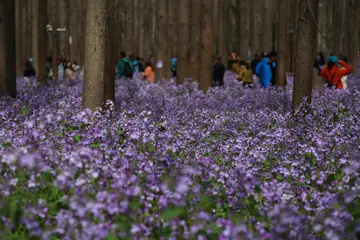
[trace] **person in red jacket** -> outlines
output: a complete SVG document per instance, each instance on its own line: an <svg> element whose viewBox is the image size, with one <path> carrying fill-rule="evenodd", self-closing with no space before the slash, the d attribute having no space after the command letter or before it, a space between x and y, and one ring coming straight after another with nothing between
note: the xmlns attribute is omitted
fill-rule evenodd
<svg viewBox="0 0 360 240"><path fill-rule="evenodd" d="M322 76L328 84L329 87L335 86L338 89L343 89L341 78L351 73L352 73L352 69L349 64L341 60L339 62L336 56L330 56L328 59L327 64L320 73L320 76ZM338 67L337 64L339 64L343 67Z"/></svg>

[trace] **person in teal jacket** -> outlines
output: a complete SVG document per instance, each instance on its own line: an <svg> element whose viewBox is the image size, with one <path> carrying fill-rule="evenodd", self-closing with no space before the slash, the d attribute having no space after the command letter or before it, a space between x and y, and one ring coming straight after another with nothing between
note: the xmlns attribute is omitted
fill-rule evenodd
<svg viewBox="0 0 360 240"><path fill-rule="evenodd" d="M125 74L125 63L129 63L130 67L131 65L132 71L134 71L132 62L126 57L126 53L125 52L121 52L120 55L120 59L117 64L117 76L118 78L125 77L126 77Z"/></svg>
<svg viewBox="0 0 360 240"><path fill-rule="evenodd" d="M270 60L268 56L264 54L263 53L263 57L261 61L256 65L255 72L258 77L259 77L259 81L262 88L266 88L270 85L271 81L272 75L271 69L269 64Z"/></svg>

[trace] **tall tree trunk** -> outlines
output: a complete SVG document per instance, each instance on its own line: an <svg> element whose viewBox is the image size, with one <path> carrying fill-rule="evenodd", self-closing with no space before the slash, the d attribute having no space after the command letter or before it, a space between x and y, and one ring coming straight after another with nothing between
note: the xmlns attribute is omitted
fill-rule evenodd
<svg viewBox="0 0 360 240"><path fill-rule="evenodd" d="M125 26L126 34L125 32L126 38L126 46L125 44L126 49L123 51L125 51L129 54L132 53L133 49L134 39L134 24L133 11L134 1L132 0L126 0L125 3L126 4L125 11Z"/></svg>
<svg viewBox="0 0 360 240"><path fill-rule="evenodd" d="M15 1L0 1L0 64L0 95L7 94L15 99L16 96L16 55L13 53L16 51L15 16Z"/></svg>
<svg viewBox="0 0 360 240"><path fill-rule="evenodd" d="M27 9L26 18L26 30L27 28L26 37L26 41L27 39L26 46L26 54L28 57L28 58L32 57L32 28L31 30L32 22L32 10L31 1L27 1L26 5Z"/></svg>
<svg viewBox="0 0 360 240"><path fill-rule="evenodd" d="M177 84L182 84L188 73L187 66L188 68L187 56L187 52L188 48L190 21L189 23L190 13L190 0L179 0L178 3L179 3L178 8L179 6L179 29L177 29L179 40L178 54L177 69L177 73L176 80Z"/></svg>
<svg viewBox="0 0 360 240"><path fill-rule="evenodd" d="M294 68L296 55L297 49L297 40L298 40L296 32L298 31L299 8L299 4L300 0L291 0L290 3L290 8L291 12L290 17L290 22L289 31L291 26L293 29L293 33L289 32L290 34L289 38L290 38L289 42L290 62L290 72L294 72Z"/></svg>
<svg viewBox="0 0 360 240"><path fill-rule="evenodd" d="M107 27L107 0L87 0L87 18L86 27L85 50L85 72L83 98L83 107L92 109L93 110L97 107L101 107L104 102L104 87L105 77L106 49Z"/></svg>
<svg viewBox="0 0 360 240"><path fill-rule="evenodd" d="M16 70L17 76L22 76L23 64L21 60L21 50L20 52L21 46L21 33L20 14L20 0L15 0L15 10L16 28Z"/></svg>
<svg viewBox="0 0 360 240"><path fill-rule="evenodd" d="M116 21L115 17L116 3L114 0L107 0L107 9L108 13L106 21L107 21L107 37L105 46L106 46L105 78L104 85L104 93L103 97L104 101L109 100L113 101L115 104L115 73L114 68L116 64L116 60L117 56L115 50L115 44L116 40L115 37Z"/></svg>
<svg viewBox="0 0 360 240"><path fill-rule="evenodd" d="M46 80L46 74L45 70L47 47L46 26L46 22L47 0L32 0L33 8L33 35L32 33L33 41L33 45L34 65L36 70L38 74L38 78L41 84L44 84Z"/></svg>
<svg viewBox="0 0 360 240"><path fill-rule="evenodd" d="M203 9L201 9L201 1L199 0L191 0L190 4L190 27L189 42L187 54L188 58L188 65L187 67L188 71L188 75L192 80L193 81L200 81L199 76L200 77L199 73L200 61L200 36L199 31L201 28L201 18L203 11Z"/></svg>
<svg viewBox="0 0 360 240"><path fill-rule="evenodd" d="M220 27L219 30L219 48L220 54L222 61L226 66L227 62L227 58L229 53L228 48L229 39L227 34L229 30L228 31L227 20L227 11L229 4L228 0L219 0L219 19L218 19ZM195 23L192 20L191 23Z"/></svg>
<svg viewBox="0 0 360 240"><path fill-rule="evenodd" d="M219 52L219 36L218 38L219 32L219 23L218 19L219 9L218 0L213 0L213 10L214 8L213 15L213 51L213 55L216 56Z"/></svg>
<svg viewBox="0 0 360 240"><path fill-rule="evenodd" d="M354 31L355 33L353 37L354 38L352 42L353 42L351 57L352 58L353 74L355 76L357 76L358 72L359 56L358 58L357 52L360 46L359 36L360 34L360 2L359 0L356 4L356 6L354 18Z"/></svg>
<svg viewBox="0 0 360 240"><path fill-rule="evenodd" d="M140 57L142 57L147 58L149 54L153 53L152 52L152 40L151 42L152 36L152 10L153 6L151 2L152 1L145 1L144 4L144 23L143 21L144 29L144 55Z"/></svg>
<svg viewBox="0 0 360 240"><path fill-rule="evenodd" d="M79 64L82 66L84 65L85 59L85 43L84 45L85 39L85 34L86 36L85 28L83 27L81 27L79 31L80 38L79 45L79 60L80 60ZM85 26L86 24L86 8L87 0L81 0L81 7L80 11L81 15L80 22L81 22L81 26ZM111 0L114 1L116 0ZM115 27L114 30L115 32Z"/></svg>
<svg viewBox="0 0 360 240"><path fill-rule="evenodd" d="M263 3L265 2L262 0L253 0L251 6L252 4L252 10L253 10L251 15L252 27L251 26L252 31L251 38L252 40L250 41L251 45L251 50L253 54L260 54L263 50L263 46L260 45L262 37L263 18L262 14L262 10L264 7Z"/></svg>
<svg viewBox="0 0 360 240"><path fill-rule="evenodd" d="M263 27L262 32L263 30L262 42L261 46L263 47L263 51L268 51L268 52L272 50L272 38L273 30L272 32L273 27L273 25L272 27L273 22L272 8L274 4L273 4L272 0L264 0L263 17Z"/></svg>
<svg viewBox="0 0 360 240"><path fill-rule="evenodd" d="M177 19L179 15L179 9L178 11L179 6L175 4L175 0L168 0L169 2L169 35L170 45L168 46L171 46L169 51L171 55L176 55L177 53L177 47L178 45L177 40L178 42L177 35L178 35L176 31L177 31Z"/></svg>
<svg viewBox="0 0 360 240"><path fill-rule="evenodd" d="M52 30L51 34L52 38L52 44L51 48L52 54L52 68L53 76L55 81L58 80L58 68L57 64L58 50L58 44L59 32L57 32L58 24L58 5L57 1L54 1L54 0L50 2L51 10L51 16L50 14L51 20Z"/></svg>
<svg viewBox="0 0 360 240"><path fill-rule="evenodd" d="M324 0L319 0L318 19L317 19L320 32L317 33L317 51L325 53L327 55L329 54L327 50L327 42L324 40L326 39L328 30L332 30L331 29L327 29L326 24L326 23L328 20L326 18L326 10L327 12L326 3L328 1ZM322 33L322 37L321 35Z"/></svg>
<svg viewBox="0 0 360 240"><path fill-rule="evenodd" d="M144 16L145 15L145 11L147 11L147 9L145 9L145 3L141 1L140 0L139 7L139 44L138 56L143 58L145 53L144 48L144 43L145 37L144 39L145 29L145 22L146 20Z"/></svg>
<svg viewBox="0 0 360 240"><path fill-rule="evenodd" d="M299 9L299 15L297 37L298 37L297 46L297 57L295 65L294 87L293 92L293 98L292 103L293 111L295 112L302 102L305 96L307 98L307 102L311 103L312 84L313 62L312 60L315 52L316 46L316 27L313 16L317 17L318 4L318 0L306 1L308 0L300 0ZM308 2L310 5L309 7Z"/></svg>
<svg viewBox="0 0 360 240"><path fill-rule="evenodd" d="M342 9L343 5L342 2L336 2L334 1L332 2L333 6L333 17L332 21L333 37L333 44L332 51L333 49L333 54L337 55L341 53L341 38L342 28L341 30L342 22L341 24L342 18Z"/></svg>
<svg viewBox="0 0 360 240"><path fill-rule="evenodd" d="M25 61L29 59L28 53L27 50L27 38L26 40L27 34L27 9L26 4L27 0L20 0L20 19L21 39L20 37L21 45L20 51L21 53L21 62L23 67L25 62Z"/></svg>
<svg viewBox="0 0 360 240"><path fill-rule="evenodd" d="M170 76L170 63L169 44L168 21L169 21L168 14L169 13L168 8L168 1L161 0L157 0L156 29L157 29L156 34L156 60L162 62L162 66L157 65L156 72L156 80L168 79Z"/></svg>
<svg viewBox="0 0 360 240"><path fill-rule="evenodd" d="M68 46L68 42L67 31L68 33L67 25L67 21L66 4L66 0L60 0L58 4L59 16L59 21L58 21L60 29L61 28L66 28L66 31L64 32L60 32L59 35L58 40L59 38L59 54L62 56L66 56L68 52L67 48Z"/></svg>
<svg viewBox="0 0 360 240"><path fill-rule="evenodd" d="M202 5L202 18L201 39L201 43L200 66L200 87L203 91L207 91L211 87L212 79L212 50L213 46L212 41L213 28L212 30L213 22L212 24L213 18L213 1L203 0Z"/></svg>
<svg viewBox="0 0 360 240"><path fill-rule="evenodd" d="M242 0L240 4L240 49L240 58L242 59L246 59L248 55L249 44L250 24L249 19L250 21L250 14L249 16L250 10L250 4L249 0Z"/></svg>
<svg viewBox="0 0 360 240"><path fill-rule="evenodd" d="M139 54L139 35L140 37L139 30L140 26L139 17L139 6L140 4L138 0L132 0L133 8L132 7L133 21L133 25L131 26L133 33L133 43L131 52L135 55L135 56Z"/></svg>
<svg viewBox="0 0 360 240"><path fill-rule="evenodd" d="M287 16L288 8L288 0L278 0L278 5L277 3L278 11L278 36L277 47L278 55L277 53L276 75L276 84L280 86L285 86L286 82L286 78L285 74L286 70L286 57L287 53L286 51L287 47L286 47L288 42L287 39L288 27L287 23L288 15Z"/></svg>

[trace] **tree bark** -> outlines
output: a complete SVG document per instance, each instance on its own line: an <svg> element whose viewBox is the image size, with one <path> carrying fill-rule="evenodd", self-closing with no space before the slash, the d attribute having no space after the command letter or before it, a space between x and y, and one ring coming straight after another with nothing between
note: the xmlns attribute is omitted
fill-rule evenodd
<svg viewBox="0 0 360 240"><path fill-rule="evenodd" d="M58 49L57 47L58 43L59 32L56 31L58 27L58 6L57 1L54 1L54 0L50 2L51 10L51 16L50 14L51 20L52 30L51 34L52 40L52 44L51 48L52 54L52 68L53 76L55 81L58 80L58 67L57 65Z"/></svg>
<svg viewBox="0 0 360 240"><path fill-rule="evenodd" d="M249 30L250 24L249 22L250 18L250 14L249 16L250 8L250 4L249 0L242 0L240 4L240 45L239 50L241 59L247 59L249 46L249 42L250 36L249 38L250 28Z"/></svg>
<svg viewBox="0 0 360 240"><path fill-rule="evenodd" d="M170 63L169 44L168 21L169 23L168 10L168 1L161 0L157 0L156 25L157 32L156 33L156 57L155 57L157 61L162 61L163 66L159 67L157 65L156 72L156 79L159 80L165 79L169 79L170 75Z"/></svg>
<svg viewBox="0 0 360 240"><path fill-rule="evenodd" d="M262 20L263 22L262 10L264 7L263 3L265 2L262 0L253 0L252 3L252 9L253 14L251 14L252 27L251 28L252 32L251 36L252 40L250 41L251 45L251 50L253 55L255 54L259 54L263 51L262 46L260 46L261 41L262 37L262 29L263 25Z"/></svg>
<svg viewBox="0 0 360 240"><path fill-rule="evenodd" d="M126 42L125 47L127 48L123 51L125 51L129 54L132 53L133 49L134 39L134 24L133 11L133 7L134 1L132 0L125 0L126 7L125 8L125 29L126 33L125 34L126 38Z"/></svg>
<svg viewBox="0 0 360 240"><path fill-rule="evenodd" d="M87 0L87 18L86 27L85 50L85 72L83 98L83 107L88 108L93 110L97 107L101 107L104 102L104 88L105 74L106 52L107 24L107 0Z"/></svg>
<svg viewBox="0 0 360 240"><path fill-rule="evenodd" d="M27 9L26 16L26 30L27 28L26 35L26 54L28 57L27 61L31 56L32 58L32 28L31 30L32 22L32 16L31 1L27 1L26 4Z"/></svg>
<svg viewBox="0 0 360 240"><path fill-rule="evenodd" d="M332 2L333 6L333 17L332 21L333 37L333 44L332 51L333 49L333 54L337 55L341 53L341 40L342 28L341 30L342 22L341 24L342 18L342 10L343 6L342 2L334 2L336 1Z"/></svg>
<svg viewBox="0 0 360 240"><path fill-rule="evenodd" d="M133 33L133 39L132 52L136 57L139 53L139 46L140 48L139 39L140 34L139 30L140 26L139 15L139 6L140 4L138 0L132 0L132 4L133 6L132 10L133 18L133 25L131 26Z"/></svg>
<svg viewBox="0 0 360 240"><path fill-rule="evenodd" d="M227 58L229 53L228 48L228 36L227 31L228 33L227 18L228 0L219 0L219 26L220 24L219 33L219 48L220 54L222 61L226 66L227 63ZM194 23L193 21L190 22Z"/></svg>
<svg viewBox="0 0 360 240"><path fill-rule="evenodd" d="M294 87L293 92L293 98L292 102L293 112L295 112L302 102L305 96L308 103L311 103L312 84L313 62L312 60L315 52L316 46L316 26L312 14L314 14L316 20L317 15L318 5L318 0L306 1L308 0L300 0L299 9L299 15L297 37L298 38L297 45L297 57L295 65ZM310 6L307 4L310 3Z"/></svg>
<svg viewBox="0 0 360 240"><path fill-rule="evenodd" d="M280 86L285 86L286 84L286 78L285 74L286 70L286 54L287 56L286 50L287 42L288 44L287 38L288 28L287 23L288 15L287 17L288 7L288 0L279 0L277 1L278 13L278 34L277 49L278 55L277 53L276 75L276 84Z"/></svg>
<svg viewBox="0 0 360 240"><path fill-rule="evenodd" d="M353 43L351 57L352 58L353 74L355 76L357 76L358 72L359 56L358 58L357 52L359 48L360 44L359 40L360 28L360 1L358 1L356 5L355 13L354 18L354 31L355 33L353 37Z"/></svg>
<svg viewBox="0 0 360 240"><path fill-rule="evenodd" d="M23 64L21 60L21 50L20 52L21 46L21 33L20 14L20 0L15 0L15 8L16 34L16 70L17 76L22 76Z"/></svg>
<svg viewBox="0 0 360 240"><path fill-rule="evenodd" d="M327 50L327 43L326 39L328 30L332 30L331 29L327 29L326 22L327 22L326 15L326 0L319 0L318 19L317 19L320 32L317 33L317 50L318 52L322 52L326 54L326 56L329 54ZM321 35L322 33L322 37Z"/></svg>
<svg viewBox="0 0 360 240"><path fill-rule="evenodd" d="M68 41L67 32L70 30L66 29L66 31L64 32L60 32L59 35L58 40L59 38L59 54L62 56L66 56L68 52ZM59 13L59 27L63 28L67 28L67 20L66 5L66 0L60 0L59 3L59 9L58 7Z"/></svg>
<svg viewBox="0 0 360 240"><path fill-rule="evenodd" d="M26 0L20 0L20 24L21 38L20 36L21 46L20 50L21 60L22 66L24 66L25 61L29 59L28 53L27 50L27 43L26 39L27 35L27 13Z"/></svg>
<svg viewBox="0 0 360 240"><path fill-rule="evenodd" d="M14 98L16 97L16 55L14 54L16 50L16 41L15 18L15 1L0 1L0 58L0 95L6 94Z"/></svg>
<svg viewBox="0 0 360 240"><path fill-rule="evenodd" d="M261 46L263 47L263 51L267 51L268 52L272 50L272 43L273 25L272 27L273 22L272 17L273 19L272 10L273 4L272 0L264 0L263 17L263 27L262 32L263 30L263 35L261 40L262 42Z"/></svg>
<svg viewBox="0 0 360 240"><path fill-rule="evenodd" d="M212 78L212 50L213 46L212 41L212 36L213 32L212 28L213 24L212 25L213 17L213 1L203 0L202 5L202 18L201 39L201 43L200 66L200 89L206 92L211 86Z"/></svg>
<svg viewBox="0 0 360 240"><path fill-rule="evenodd" d="M66 52L67 56L66 59L69 60L73 58L73 29L72 24L73 26L73 19L72 21L73 15L73 11L70 4L71 0L66 0L66 4L67 20L67 54Z"/></svg>
<svg viewBox="0 0 360 240"><path fill-rule="evenodd" d="M116 79L114 68L116 64L116 59L117 57L115 49L116 49L115 42L116 42L115 35L116 23L115 12L116 8L116 4L114 0L107 0L107 9L108 13L106 21L107 21L107 37L105 46L106 46L105 78L104 85L104 94L103 98L105 102L109 99L115 103L115 77Z"/></svg>
<svg viewBox="0 0 360 240"><path fill-rule="evenodd" d="M46 25L46 21L47 1L45 0L32 0L33 6L33 36L33 42L34 64L36 68L38 75L39 83L44 84L46 80L46 74L45 69L47 49Z"/></svg>
<svg viewBox="0 0 360 240"><path fill-rule="evenodd" d="M139 44L138 56L143 58L145 53L144 48L144 44L145 24L146 20L144 16L147 9L145 9L145 2L144 4L141 0L140 2L139 7Z"/></svg>
<svg viewBox="0 0 360 240"><path fill-rule="evenodd" d="M190 21L189 23L190 14L189 16L190 8L190 0L179 0L179 25L178 33L179 41L178 53L177 70L176 83L178 84L182 84L187 76L188 72L187 67L187 52L188 48Z"/></svg>
<svg viewBox="0 0 360 240"><path fill-rule="evenodd" d="M213 55L215 56L219 54L219 36L218 38L219 32L219 7L218 0L213 0L213 10L214 8L213 15L213 51Z"/></svg>

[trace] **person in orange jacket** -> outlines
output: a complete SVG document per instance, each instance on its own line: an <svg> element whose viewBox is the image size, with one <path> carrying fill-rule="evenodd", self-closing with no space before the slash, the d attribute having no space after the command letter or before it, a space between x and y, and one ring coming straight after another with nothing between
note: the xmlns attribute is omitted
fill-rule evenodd
<svg viewBox="0 0 360 240"><path fill-rule="evenodd" d="M339 62L336 56L330 56L328 59L327 64L320 73L320 76L323 77L328 84L329 87L335 86L338 89L343 89L343 85L341 79L343 77L351 73L352 73L352 69L349 64L341 60ZM343 67L338 67L337 64L339 64Z"/></svg>

